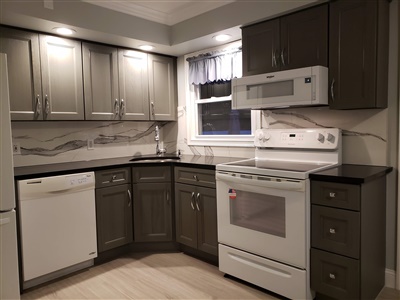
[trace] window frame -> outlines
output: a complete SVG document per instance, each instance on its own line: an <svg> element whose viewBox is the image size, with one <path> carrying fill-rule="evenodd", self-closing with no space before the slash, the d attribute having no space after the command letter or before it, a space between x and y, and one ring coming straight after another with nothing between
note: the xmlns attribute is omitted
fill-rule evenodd
<svg viewBox="0 0 400 300"><path fill-rule="evenodd" d="M234 42L226 45L200 51L185 55L184 59L186 102L186 120L187 144L190 146L215 146L238 147L254 147L254 139L255 129L260 128L261 120L261 111L257 110L251 110L251 129L252 133L249 135L199 135L198 126L199 122L198 107L198 103L205 103L232 100L232 95L221 97L213 97L204 99L200 99L200 87L189 83L189 64L187 58L199 55L199 54L217 50L222 50L228 47L237 47L242 42Z"/></svg>

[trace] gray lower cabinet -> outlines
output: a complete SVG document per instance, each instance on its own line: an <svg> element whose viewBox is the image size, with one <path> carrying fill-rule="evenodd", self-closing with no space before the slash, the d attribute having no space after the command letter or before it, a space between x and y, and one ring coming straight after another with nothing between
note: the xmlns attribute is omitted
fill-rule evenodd
<svg viewBox="0 0 400 300"><path fill-rule="evenodd" d="M142 167L132 167L133 188L134 218L134 238L135 242L167 242L173 240L172 211L173 211L172 185L171 180L171 166L144 166Z"/></svg>
<svg viewBox="0 0 400 300"><path fill-rule="evenodd" d="M117 169L104 170L95 172L96 182L96 189L95 193L96 199L96 211L97 233L98 253L128 244L133 241L133 230L132 197L130 173L130 168L119 168Z"/></svg>
<svg viewBox="0 0 400 300"><path fill-rule="evenodd" d="M180 243L213 255L218 255L217 218L216 192L215 187L215 171L201 169L181 167L175 167L175 208L176 230L176 240Z"/></svg>
<svg viewBox="0 0 400 300"><path fill-rule="evenodd" d="M361 184L351 184L311 180L311 288L317 292L317 298L328 296L335 299L375 299L383 287L385 278L385 197L386 185L385 178L383 177Z"/></svg>
<svg viewBox="0 0 400 300"><path fill-rule="evenodd" d="M142 52L91 43L83 42L83 65L85 92L85 119L90 120L162 120L167 121L176 119L176 106L175 59L170 57L148 54Z"/></svg>
<svg viewBox="0 0 400 300"><path fill-rule="evenodd" d="M84 115L81 45L79 41L44 35L10 28L0 27L0 52L7 54L9 78L11 116L12 120L84 120Z"/></svg>

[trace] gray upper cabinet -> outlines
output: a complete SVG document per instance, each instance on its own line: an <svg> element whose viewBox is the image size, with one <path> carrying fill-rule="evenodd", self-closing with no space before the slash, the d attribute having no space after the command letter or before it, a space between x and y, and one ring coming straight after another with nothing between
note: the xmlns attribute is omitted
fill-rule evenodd
<svg viewBox="0 0 400 300"><path fill-rule="evenodd" d="M147 69L147 54L138 51L118 49L119 79L120 105L120 115L122 120L149 120L148 82Z"/></svg>
<svg viewBox="0 0 400 300"><path fill-rule="evenodd" d="M65 39L1 27L0 51L7 54L10 89L11 120L84 120L84 114L82 72L81 43L73 40Z"/></svg>
<svg viewBox="0 0 400 300"><path fill-rule="evenodd" d="M84 42L83 45L83 60L85 109L85 120L115 120L120 118L120 104L118 82L118 55L117 48L89 43Z"/></svg>
<svg viewBox="0 0 400 300"><path fill-rule="evenodd" d="M170 57L161 56L149 54L148 57L149 92L150 112L150 120L158 120L169 121L176 120L176 84L175 80L176 76L175 71L175 60Z"/></svg>
<svg viewBox="0 0 400 300"><path fill-rule="evenodd" d="M7 53L7 58L9 81L11 120L43 120L42 105L42 94L40 72L39 39L39 34L0 27L0 53Z"/></svg>
<svg viewBox="0 0 400 300"><path fill-rule="evenodd" d="M275 19L247 26L242 29L242 36L243 76L253 75L284 70L293 69L317 65L328 66L328 5L324 4Z"/></svg>
<svg viewBox="0 0 400 300"><path fill-rule="evenodd" d="M42 83L44 120L84 120L83 86L81 42L52 36L40 35L40 49L41 65Z"/></svg>
<svg viewBox="0 0 400 300"><path fill-rule="evenodd" d="M348 1L344 0L339 0L330 3L329 42L329 64L330 94L329 105L333 109L387 108L388 61L389 7L388 1L382 0L365 1L361 0Z"/></svg>

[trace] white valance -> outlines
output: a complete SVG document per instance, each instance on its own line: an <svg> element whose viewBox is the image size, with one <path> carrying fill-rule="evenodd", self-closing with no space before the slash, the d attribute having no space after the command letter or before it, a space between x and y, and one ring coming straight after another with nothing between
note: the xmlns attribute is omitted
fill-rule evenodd
<svg viewBox="0 0 400 300"><path fill-rule="evenodd" d="M226 51L218 51L202 54L196 57L187 58L189 65L189 82L196 85L208 83L216 81L225 81L230 80L233 78L240 78L242 75L242 55L241 48L237 48Z"/></svg>

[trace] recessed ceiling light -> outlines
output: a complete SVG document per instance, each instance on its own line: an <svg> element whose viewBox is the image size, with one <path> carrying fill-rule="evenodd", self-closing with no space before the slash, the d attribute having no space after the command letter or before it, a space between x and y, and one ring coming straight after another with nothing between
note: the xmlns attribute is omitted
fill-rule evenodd
<svg viewBox="0 0 400 300"><path fill-rule="evenodd" d="M149 51L154 49L154 46L148 45L142 45L138 47L142 50Z"/></svg>
<svg viewBox="0 0 400 300"><path fill-rule="evenodd" d="M227 34L220 34L212 37L214 38L214 39L218 41L226 41L230 39L231 37L231 35Z"/></svg>
<svg viewBox="0 0 400 300"><path fill-rule="evenodd" d="M76 33L76 31L72 29L63 27L57 27L52 29L59 34L64 35L71 35L75 33Z"/></svg>

